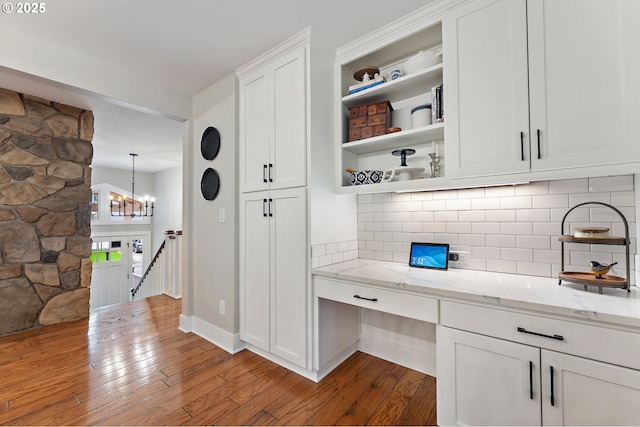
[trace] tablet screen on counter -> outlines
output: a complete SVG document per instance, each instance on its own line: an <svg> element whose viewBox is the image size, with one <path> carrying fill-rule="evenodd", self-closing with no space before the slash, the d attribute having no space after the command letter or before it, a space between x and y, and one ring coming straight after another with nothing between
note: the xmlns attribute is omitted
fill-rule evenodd
<svg viewBox="0 0 640 427"><path fill-rule="evenodd" d="M449 244L429 243L424 243L412 242L409 261L409 266L416 267L446 270L448 268L449 254Z"/></svg>

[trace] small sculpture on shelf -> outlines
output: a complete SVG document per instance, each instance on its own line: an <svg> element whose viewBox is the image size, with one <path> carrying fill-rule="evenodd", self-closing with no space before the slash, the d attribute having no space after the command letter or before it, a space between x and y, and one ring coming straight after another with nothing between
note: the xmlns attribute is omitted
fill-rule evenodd
<svg viewBox="0 0 640 427"><path fill-rule="evenodd" d="M617 262L616 262L609 264L602 264L596 261L590 261L590 268L596 279L604 279L606 278L602 275L606 275L613 266L617 264Z"/></svg>

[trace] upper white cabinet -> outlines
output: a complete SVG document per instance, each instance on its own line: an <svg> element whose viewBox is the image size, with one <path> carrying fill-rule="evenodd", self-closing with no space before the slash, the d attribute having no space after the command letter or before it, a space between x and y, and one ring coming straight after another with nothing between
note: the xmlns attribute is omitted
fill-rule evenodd
<svg viewBox="0 0 640 427"><path fill-rule="evenodd" d="M307 141L307 118L306 49L304 46L277 57L260 67L245 74L239 74L239 83L240 167L240 186L242 192L246 192L302 186L306 185Z"/></svg>
<svg viewBox="0 0 640 427"><path fill-rule="evenodd" d="M447 177L469 177L616 164L640 160L640 145L636 141L640 125L634 118L640 113L640 88L636 77L640 69L640 31L635 23L640 16L640 3L630 0L605 1L601 0L474 0L449 13L443 20L443 44L447 60L443 78L447 92L446 129Z"/></svg>

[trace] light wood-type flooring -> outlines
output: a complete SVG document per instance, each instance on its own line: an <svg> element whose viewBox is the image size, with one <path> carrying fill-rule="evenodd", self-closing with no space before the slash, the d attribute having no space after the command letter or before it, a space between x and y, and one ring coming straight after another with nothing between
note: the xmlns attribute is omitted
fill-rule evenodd
<svg viewBox="0 0 640 427"><path fill-rule="evenodd" d="M194 334L178 331L181 302L165 296L158 296L94 310L89 319L34 330L0 338L0 425L420 425L436 423L435 378L358 352L317 384L246 350L232 355Z"/></svg>

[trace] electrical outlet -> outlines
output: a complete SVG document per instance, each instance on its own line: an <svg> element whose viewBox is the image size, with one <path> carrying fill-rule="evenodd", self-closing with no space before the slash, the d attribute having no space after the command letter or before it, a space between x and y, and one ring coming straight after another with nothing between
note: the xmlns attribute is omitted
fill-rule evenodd
<svg viewBox="0 0 640 427"><path fill-rule="evenodd" d="M224 316L226 313L226 309L225 300L221 299L219 301L219 313Z"/></svg>
<svg viewBox="0 0 640 427"><path fill-rule="evenodd" d="M458 252L458 261L461 262L466 262L467 260L467 252Z"/></svg>
<svg viewBox="0 0 640 427"><path fill-rule="evenodd" d="M219 221L220 223L224 223L225 221L225 209L223 208L219 208Z"/></svg>

